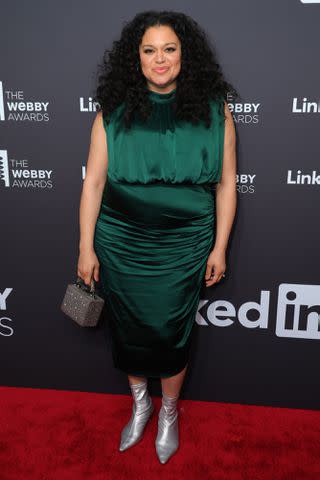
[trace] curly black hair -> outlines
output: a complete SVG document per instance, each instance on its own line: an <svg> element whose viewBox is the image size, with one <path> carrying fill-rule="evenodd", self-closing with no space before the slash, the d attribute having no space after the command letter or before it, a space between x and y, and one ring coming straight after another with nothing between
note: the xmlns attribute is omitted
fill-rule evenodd
<svg viewBox="0 0 320 480"><path fill-rule="evenodd" d="M139 114L141 120L148 120L152 110L152 104L149 97L146 79L141 70L140 65L139 46L146 30L152 26L165 25L172 28L181 42L181 68L176 80L176 94L172 107L175 113L175 118L196 124L202 122L209 128L212 120L210 112L209 99L218 100L220 113L224 115L224 104L221 100L226 100L227 93L237 97L239 93L225 79L217 60L215 50L211 45L205 32L194 19L183 13L169 10L161 11L150 10L139 13L129 22L125 23L120 39L113 42L112 49L104 52L102 62L98 65L96 90L93 99L97 104L98 111L102 110L103 118L109 123L111 114L123 101L125 106L123 116L125 127L130 128L135 113Z"/></svg>

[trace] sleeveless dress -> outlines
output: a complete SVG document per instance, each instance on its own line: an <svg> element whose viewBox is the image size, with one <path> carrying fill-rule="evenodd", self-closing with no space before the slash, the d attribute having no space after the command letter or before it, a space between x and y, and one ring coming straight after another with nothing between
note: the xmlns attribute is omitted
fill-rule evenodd
<svg viewBox="0 0 320 480"><path fill-rule="evenodd" d="M175 89L168 93L148 92L153 105L152 116L145 124L136 119L130 130L125 132L121 119L123 104L111 113L109 125L104 121L108 147L108 172L94 234L94 248L100 263L100 276L101 292L105 300L107 319L110 328L112 355L114 367L130 375L156 377L167 377L177 374L186 366L200 297L201 287L205 282L206 261L214 245L215 203L211 185L221 179L224 133L224 118L218 112L218 101L210 100L212 123L208 130L204 124L193 125L189 122L175 120L171 105L176 93Z"/></svg>

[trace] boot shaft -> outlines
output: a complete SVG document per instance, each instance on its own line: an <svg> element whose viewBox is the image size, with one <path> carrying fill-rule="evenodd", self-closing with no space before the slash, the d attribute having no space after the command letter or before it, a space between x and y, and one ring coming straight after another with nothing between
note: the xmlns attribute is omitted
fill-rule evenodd
<svg viewBox="0 0 320 480"><path fill-rule="evenodd" d="M148 383L146 382L142 382L138 384L130 384L130 387L135 405L135 411L138 413L147 409L150 407L151 399L149 395L148 388Z"/></svg>
<svg viewBox="0 0 320 480"><path fill-rule="evenodd" d="M176 416L177 412L177 408L179 396L172 397L167 395L163 392L162 395L162 405L161 409L163 414L168 420L172 419Z"/></svg>

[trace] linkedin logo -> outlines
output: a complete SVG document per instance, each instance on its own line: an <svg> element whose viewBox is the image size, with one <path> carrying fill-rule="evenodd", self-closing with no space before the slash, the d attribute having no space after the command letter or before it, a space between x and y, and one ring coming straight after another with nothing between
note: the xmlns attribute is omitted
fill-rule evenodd
<svg viewBox="0 0 320 480"><path fill-rule="evenodd" d="M316 339L320 339L320 285L283 284L279 285L276 325L276 332L277 336L286 337Z"/></svg>
<svg viewBox="0 0 320 480"><path fill-rule="evenodd" d="M275 322L275 334L279 337L285 337L311 339L320 339L320 285L288 284L284 283L279 285L276 309ZM206 326L213 325L219 327L228 327L237 322L242 326L249 329L270 329L270 323L273 319L270 314L270 304L271 292L267 290L261 290L259 301L248 301L242 304L238 309L230 302L226 300L217 300L212 302L208 305L206 319L201 314L202 306L209 302L206 300L200 300L200 310L197 311L196 322L200 325Z"/></svg>

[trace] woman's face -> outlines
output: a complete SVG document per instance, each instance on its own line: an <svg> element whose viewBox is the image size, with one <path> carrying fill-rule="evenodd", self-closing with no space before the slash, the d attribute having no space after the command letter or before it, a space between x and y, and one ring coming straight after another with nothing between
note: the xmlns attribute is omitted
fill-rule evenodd
<svg viewBox="0 0 320 480"><path fill-rule="evenodd" d="M162 93L166 93L176 88L176 78L180 71L181 65L181 43L179 39L172 28L164 25L149 27L144 34L139 49L141 68L143 73L146 78L149 89Z"/></svg>

